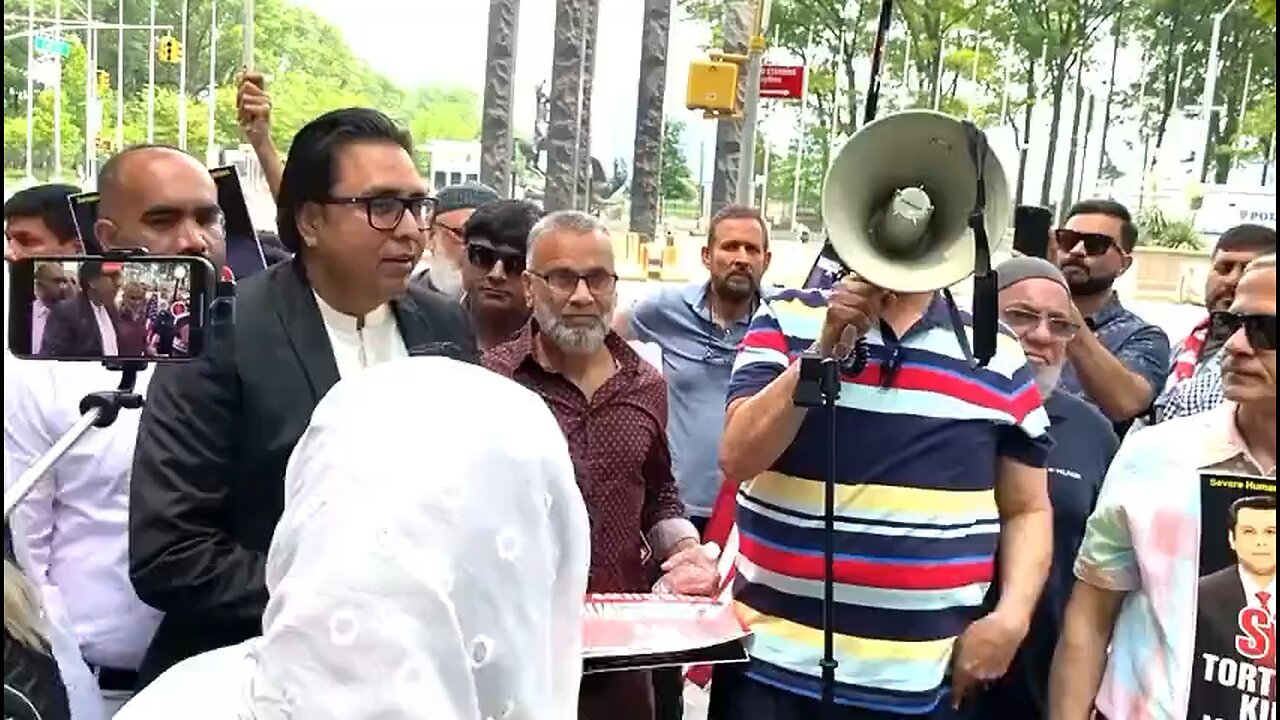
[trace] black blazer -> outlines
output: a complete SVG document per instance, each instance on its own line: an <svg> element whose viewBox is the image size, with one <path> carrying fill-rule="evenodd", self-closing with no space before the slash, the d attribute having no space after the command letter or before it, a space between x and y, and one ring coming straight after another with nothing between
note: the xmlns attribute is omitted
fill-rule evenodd
<svg viewBox="0 0 1280 720"><path fill-rule="evenodd" d="M182 659L259 635L267 596L264 575L267 548L283 508L283 478L287 461L320 399L339 379L328 336L299 258L255 274L237 286L236 322L228 337L210 337L207 353L187 363L160 366L154 371L140 423L131 484L129 534L130 577L141 600L166 613L139 671L142 686ZM390 304L410 354L448 354L476 361L478 356L469 319L459 304L412 286Z"/></svg>
<svg viewBox="0 0 1280 720"><path fill-rule="evenodd" d="M102 337L95 313L87 296L82 293L62 301L52 307L46 320L40 355L51 357L100 357L103 351ZM119 316L113 307L105 306L113 327L119 329Z"/></svg>
<svg viewBox="0 0 1280 720"><path fill-rule="evenodd" d="M1237 564L1234 563L1209 575L1201 577L1198 584L1198 609L1196 627L1196 647L1198 652L1208 652L1224 657L1237 657L1235 646L1239 611L1248 604ZM1198 654L1195 663L1188 718L1197 717L1215 710L1219 714L1228 707L1239 707L1241 692L1233 688L1225 688L1216 683L1203 682L1203 661Z"/></svg>

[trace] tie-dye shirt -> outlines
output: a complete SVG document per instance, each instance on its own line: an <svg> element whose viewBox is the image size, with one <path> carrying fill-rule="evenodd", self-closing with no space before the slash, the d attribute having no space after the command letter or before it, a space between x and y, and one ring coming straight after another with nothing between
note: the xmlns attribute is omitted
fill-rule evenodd
<svg viewBox="0 0 1280 720"><path fill-rule="evenodd" d="M1175 419L1131 434L1115 456L1088 527L1075 567L1077 578L1095 587L1128 594L1116 621L1108 662L1095 704L1110 720L1182 720L1186 718L1194 648L1200 531L1200 471L1205 469L1275 475L1274 467L1264 470L1250 457L1235 425L1235 404L1226 401L1215 410Z"/></svg>

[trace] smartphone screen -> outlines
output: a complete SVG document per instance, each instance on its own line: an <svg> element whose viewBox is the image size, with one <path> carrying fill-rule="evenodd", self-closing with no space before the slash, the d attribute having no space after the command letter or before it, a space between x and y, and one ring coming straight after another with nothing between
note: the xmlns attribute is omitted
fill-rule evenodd
<svg viewBox="0 0 1280 720"><path fill-rule="evenodd" d="M1015 209L1014 227L1015 229L1013 249L1022 255L1047 259L1049 238L1053 217L1052 211L1045 207L1021 205Z"/></svg>
<svg viewBox="0 0 1280 720"><path fill-rule="evenodd" d="M28 258L10 265L9 348L15 357L71 361L97 361L129 359L169 362L187 360L204 350L208 308L214 296L215 273L211 264L203 258L141 255L127 258L76 256Z"/></svg>

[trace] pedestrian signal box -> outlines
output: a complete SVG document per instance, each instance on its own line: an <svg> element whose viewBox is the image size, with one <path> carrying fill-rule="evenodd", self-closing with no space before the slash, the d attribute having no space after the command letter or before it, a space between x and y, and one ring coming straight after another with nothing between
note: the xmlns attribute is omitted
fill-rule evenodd
<svg viewBox="0 0 1280 720"><path fill-rule="evenodd" d="M737 99L737 90L740 67L735 56L713 56L707 59L694 60L690 65L688 75L686 105L689 109L702 110L709 117L732 116L738 114Z"/></svg>
<svg viewBox="0 0 1280 720"><path fill-rule="evenodd" d="M159 39L157 47L158 57L161 62L176 64L182 60L182 44L177 38L170 36L164 36Z"/></svg>
<svg viewBox="0 0 1280 720"><path fill-rule="evenodd" d="M108 93L110 89L111 76L109 72L103 69L98 69L96 75L97 87L99 95L104 95Z"/></svg>

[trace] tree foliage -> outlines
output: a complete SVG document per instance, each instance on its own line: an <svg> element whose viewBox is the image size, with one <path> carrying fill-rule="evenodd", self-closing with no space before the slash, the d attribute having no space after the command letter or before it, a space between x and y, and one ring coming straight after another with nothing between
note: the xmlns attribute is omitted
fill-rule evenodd
<svg viewBox="0 0 1280 720"><path fill-rule="evenodd" d="M255 7L255 67L264 73L273 102L273 137L283 151L301 125L324 111L347 106L376 106L410 129L418 142L433 139L473 140L479 137L479 98L472 90L454 87L400 88L353 55L337 28L309 10L284 0L257 0ZM243 0L217 0L217 22L211 22L211 0L188 0L188 24L184 55L187 66L187 146L201 156L206 144L210 48L216 27L215 92L215 142L224 147L241 141L234 110L234 78L241 69ZM98 135L114 139L116 91L124 84L124 142L134 143L146 140L149 37L145 30L124 31L124 77L116 77L119 32L112 30L97 31L97 66L111 73L110 89L103 99L103 123ZM84 157L86 51L82 29L64 29L62 36L73 44L70 55L62 62L62 174L74 176ZM19 169L25 164L27 42L21 36L4 43L4 94L5 170ZM177 144L178 65L155 63L155 141ZM36 84L33 111L33 165L38 178L50 177L53 167L53 89ZM124 3L125 24L148 24L149 3L126 0L98 0L93 4L96 21L115 24L120 1ZM155 34L179 37L181 0L158 0L156 22L174 26ZM6 36L26 32L25 16L16 13L5 20ZM83 4L63 3L64 19L83 22ZM36 17L52 18L54 0L36 0ZM37 28L43 34L51 34L51 27Z"/></svg>
<svg viewBox="0 0 1280 720"><path fill-rule="evenodd" d="M664 125L660 177L661 197L666 200L690 200L696 198L696 189L691 168L683 148L684 122L669 118Z"/></svg>

